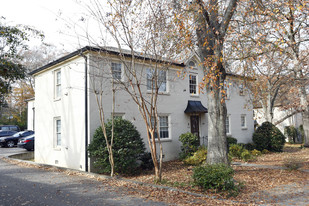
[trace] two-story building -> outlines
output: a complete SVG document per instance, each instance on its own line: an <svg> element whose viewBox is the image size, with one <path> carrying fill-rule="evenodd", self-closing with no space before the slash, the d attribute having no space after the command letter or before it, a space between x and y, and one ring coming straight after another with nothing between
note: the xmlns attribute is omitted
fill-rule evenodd
<svg viewBox="0 0 309 206"><path fill-rule="evenodd" d="M87 170L88 165L91 169L91 164L86 155L86 146L91 140L95 130L100 126L98 107L95 95L98 90L98 84L102 83L100 88L104 90L103 97L105 115L108 119L112 113L112 99L111 86L114 78L126 82L126 69L125 65L130 63L131 54L126 54L125 59L120 59L120 55L116 50L102 49L91 47L85 47L31 72L35 79L35 100L31 104L34 120L28 120L35 128L35 161L42 163L83 170ZM192 57L184 64L166 61L168 67L160 72L160 85L158 99L159 126L160 136L163 147L164 161L177 159L181 144L178 139L182 133L191 132L197 134L200 138L201 144L207 144L208 129L207 110L207 98L203 89L199 87L204 76L203 71L200 67L198 58ZM243 86L241 77L229 74L227 78L228 93L226 102L228 115L226 120L227 134L237 138L239 142L247 143L251 141L254 126L252 106L248 102L249 93ZM145 124L140 114L137 106L129 94L116 83L115 108L114 116L119 116L130 121L136 126L147 146L147 134ZM156 60L149 57L135 55L136 60L134 69L139 71L140 77L144 82L141 90L145 94L150 93L152 83L151 76ZM105 71L99 76L98 71ZM94 80L101 76L101 81Z"/></svg>

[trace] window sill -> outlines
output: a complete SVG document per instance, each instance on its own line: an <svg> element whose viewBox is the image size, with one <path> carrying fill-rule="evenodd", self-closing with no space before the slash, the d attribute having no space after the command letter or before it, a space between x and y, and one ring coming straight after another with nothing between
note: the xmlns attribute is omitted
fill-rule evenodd
<svg viewBox="0 0 309 206"><path fill-rule="evenodd" d="M199 94L190 94L190 97L199 98Z"/></svg>
<svg viewBox="0 0 309 206"><path fill-rule="evenodd" d="M160 141L163 142L172 142L172 139L170 138L161 138ZM158 141L159 140L155 139L156 143L158 143Z"/></svg>
<svg viewBox="0 0 309 206"><path fill-rule="evenodd" d="M240 128L243 130L247 130L249 128L245 127Z"/></svg>
<svg viewBox="0 0 309 206"><path fill-rule="evenodd" d="M54 98L54 102L62 100L61 99L61 97L57 98Z"/></svg>
<svg viewBox="0 0 309 206"><path fill-rule="evenodd" d="M232 133L226 133L226 136L232 136Z"/></svg>
<svg viewBox="0 0 309 206"><path fill-rule="evenodd" d="M171 94L168 92L158 92L158 95L165 95L169 96ZM152 92L148 90L147 93L148 94L152 94Z"/></svg>
<svg viewBox="0 0 309 206"><path fill-rule="evenodd" d="M61 151L61 148L60 147L56 147L52 149L54 149L54 151Z"/></svg>

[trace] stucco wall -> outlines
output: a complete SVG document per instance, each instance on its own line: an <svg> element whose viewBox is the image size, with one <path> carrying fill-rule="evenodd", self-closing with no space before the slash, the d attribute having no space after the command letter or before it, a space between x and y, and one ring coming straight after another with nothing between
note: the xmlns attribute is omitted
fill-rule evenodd
<svg viewBox="0 0 309 206"><path fill-rule="evenodd" d="M35 107L36 148L35 153L35 161L49 164L83 170L85 169L85 131L84 122L85 118L84 91L84 58L75 58L35 75L36 88ZM202 81L203 73L201 68L193 69L187 68L179 73L179 68L170 67L167 73L167 92L159 95L158 100L158 111L159 115L166 115L169 119L169 138L162 140L163 145L164 161L166 161L178 158L181 144L178 140L180 134L191 131L190 119L190 115L183 113L187 106L188 100L201 101L203 105L207 108L207 100L205 91L200 91L198 95L191 95L189 92L189 74L195 74L198 78L198 84ZM91 53L89 61L89 80L88 84L89 92L88 118L89 122L89 138L92 138L94 132L100 125L98 107L94 92L99 92L103 90L103 105L106 119L110 118L112 111L111 79L108 71L106 71L98 78L94 79L94 73L97 77L98 71L102 71L110 61L117 61L117 57L110 56L100 60L95 54ZM240 96L238 89L239 79L230 76L230 84L229 88L230 98L226 101L227 107L227 112L230 117L230 123L231 135L238 139L238 142L246 143L251 141L252 134L254 129L252 108L248 102L247 96ZM116 84L116 105L115 112L123 115L123 118L129 120L136 126L145 142L146 147L148 148L147 136L145 124L140 114L137 106L129 95L123 90L119 84ZM199 134L201 138L201 144L206 144L208 133L207 128L208 114L202 113L199 117ZM54 71L61 68L61 82L62 94L60 99L54 100ZM55 147L55 132L54 117L61 117L62 131L62 142L60 147ZM138 71L145 71L142 74L146 84L145 69L151 66L146 64L137 64ZM246 114L246 128L240 128L240 114ZM145 85L142 93L147 94Z"/></svg>
<svg viewBox="0 0 309 206"><path fill-rule="evenodd" d="M84 63L83 59L79 58L67 63L63 63L62 65L52 68L47 71L40 73L35 76L35 81L36 85L35 90L36 97L35 102L35 126L36 130L35 141L35 162L43 163L71 168L84 170L85 164L84 125ZM54 97L54 71L60 69L61 69L61 98L56 100ZM55 147L55 117L61 117L61 146Z"/></svg>

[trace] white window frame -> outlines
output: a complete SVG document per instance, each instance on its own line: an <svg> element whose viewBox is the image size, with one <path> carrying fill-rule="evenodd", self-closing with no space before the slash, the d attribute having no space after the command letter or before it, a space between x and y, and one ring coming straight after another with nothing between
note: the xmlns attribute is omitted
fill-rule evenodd
<svg viewBox="0 0 309 206"><path fill-rule="evenodd" d="M240 124L242 129L247 129L247 123L246 114L241 114L240 120Z"/></svg>
<svg viewBox="0 0 309 206"><path fill-rule="evenodd" d="M118 62L111 62L111 66L112 76L113 80L116 80L121 81L122 79L122 64ZM119 65L120 67L120 72L119 69Z"/></svg>
<svg viewBox="0 0 309 206"><path fill-rule="evenodd" d="M59 70L55 70L54 73L54 99L56 100L60 99L62 94L61 90L61 69L57 69ZM60 78L58 78L59 76Z"/></svg>
<svg viewBox="0 0 309 206"><path fill-rule="evenodd" d="M169 140L171 139L170 122L170 116L168 115L163 115L163 114L158 116L159 120L158 119L157 125L159 132L160 136L160 140ZM162 125L162 120L163 118L167 118L166 123L168 125ZM166 137L162 137L161 132L167 132L168 136ZM154 118L152 118L151 121L152 124L154 124Z"/></svg>
<svg viewBox="0 0 309 206"><path fill-rule="evenodd" d="M159 70L158 68L158 79L157 77L158 83L158 88L159 86L158 92L161 93L167 93L167 70ZM155 71L155 70L151 68L147 68L146 71L146 81L147 91L152 91L153 89L154 84L153 75ZM163 73L164 73L164 78L162 82L160 79L160 78ZM165 85L163 89L162 88L163 85ZM163 83L165 84L160 84Z"/></svg>
<svg viewBox="0 0 309 206"><path fill-rule="evenodd" d="M61 147L62 137L62 130L61 117L55 117L54 120L54 148L59 148ZM57 126L59 126L58 123L60 123L60 128Z"/></svg>
<svg viewBox="0 0 309 206"><path fill-rule="evenodd" d="M224 88L226 92L226 99L230 99L230 86L229 88L230 84L229 86L229 81L225 80L224 83Z"/></svg>
<svg viewBox="0 0 309 206"><path fill-rule="evenodd" d="M244 96L244 85L245 84L241 83L239 85L239 94L240 96Z"/></svg>
<svg viewBox="0 0 309 206"><path fill-rule="evenodd" d="M189 74L189 89L190 95L191 95L195 96L199 94L198 89L198 76L195 74ZM194 87L195 92L192 92L191 94L191 88L193 89ZM194 82L193 83L193 79L192 77L196 78L195 79L195 84L193 84Z"/></svg>
<svg viewBox="0 0 309 206"><path fill-rule="evenodd" d="M189 68L192 69L197 70L196 62L194 60L190 60L188 63Z"/></svg>
<svg viewBox="0 0 309 206"><path fill-rule="evenodd" d="M226 135L231 135L231 117L232 116L228 115L226 117L225 127L226 125Z"/></svg>

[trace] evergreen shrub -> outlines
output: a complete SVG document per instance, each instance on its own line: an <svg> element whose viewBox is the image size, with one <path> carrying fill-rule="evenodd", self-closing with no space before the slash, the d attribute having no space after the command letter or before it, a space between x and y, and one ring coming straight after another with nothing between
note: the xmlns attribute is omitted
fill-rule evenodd
<svg viewBox="0 0 309 206"><path fill-rule="evenodd" d="M285 141L285 136L281 133L279 129L269 122L264 122L261 126L257 128L253 135L253 141L257 150L262 151L265 149L275 152L281 152L283 148Z"/></svg>
<svg viewBox="0 0 309 206"><path fill-rule="evenodd" d="M179 140L182 144L181 148L181 152L179 155L181 159L184 159L188 157L193 155L193 153L197 151L200 144L199 138L195 135L189 132L180 135Z"/></svg>
<svg viewBox="0 0 309 206"><path fill-rule="evenodd" d="M128 174L132 174L136 172L138 167L139 167L138 160L140 160L143 155L145 151L145 146L141 137L139 133L135 127L130 121L119 118L114 118L114 132L113 153L115 169L115 173ZM110 173L111 170L108 151L106 147L106 143L101 127L99 127L95 132L93 137L93 141L89 145L88 149L90 157L95 157L94 165L99 173ZM112 123L110 119L105 125L107 135L110 142L111 136Z"/></svg>

